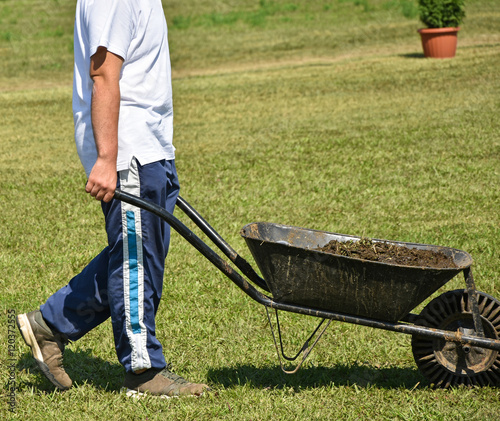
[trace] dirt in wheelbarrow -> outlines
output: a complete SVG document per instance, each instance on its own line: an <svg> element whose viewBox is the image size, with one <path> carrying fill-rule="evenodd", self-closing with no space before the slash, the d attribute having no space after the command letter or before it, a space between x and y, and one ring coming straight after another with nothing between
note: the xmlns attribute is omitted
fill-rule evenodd
<svg viewBox="0 0 500 421"><path fill-rule="evenodd" d="M328 253L366 260L400 265L437 268L455 268L457 267L452 258L439 251L410 248L385 242L376 242L370 239L362 239L359 241L353 241L341 242L334 239L324 246L316 249Z"/></svg>

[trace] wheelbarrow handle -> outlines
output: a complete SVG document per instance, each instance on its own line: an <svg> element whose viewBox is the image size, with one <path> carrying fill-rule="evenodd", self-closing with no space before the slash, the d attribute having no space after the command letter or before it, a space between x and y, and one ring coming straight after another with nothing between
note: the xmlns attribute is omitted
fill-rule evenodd
<svg viewBox="0 0 500 421"><path fill-rule="evenodd" d="M162 207L150 201L117 189L114 194L114 199L122 201L150 212L158 216L166 222L185 239L222 272L228 277L241 289L254 300L264 305L269 305L271 302L270 298L262 294L250 284L235 270L187 227L171 213ZM217 238L218 237L225 243L217 233L216 237L213 233L210 237Z"/></svg>
<svg viewBox="0 0 500 421"><path fill-rule="evenodd" d="M234 250L208 223L186 200L179 196L177 200L176 204L200 229L242 272L242 273L256 285L265 291L270 292L269 288L265 282L254 270L251 265Z"/></svg>

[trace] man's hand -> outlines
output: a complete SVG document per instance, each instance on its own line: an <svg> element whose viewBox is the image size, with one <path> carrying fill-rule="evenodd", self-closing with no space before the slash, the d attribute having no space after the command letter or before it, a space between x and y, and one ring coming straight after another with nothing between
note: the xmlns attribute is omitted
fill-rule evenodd
<svg viewBox="0 0 500 421"><path fill-rule="evenodd" d="M90 75L94 83L92 93L91 114L92 124L97 151L97 160L90 174L86 187L86 192L97 199L109 202L113 198L117 183L117 173L116 164L118 149L118 122L120 103L120 91L119 84L121 68L123 63L123 58L109 52L105 47L99 47L97 51L91 58Z"/></svg>
<svg viewBox="0 0 500 421"><path fill-rule="evenodd" d="M105 202L112 201L117 184L116 160L112 162L106 162L105 160L98 158L91 172L85 188L86 192L98 200L102 200Z"/></svg>

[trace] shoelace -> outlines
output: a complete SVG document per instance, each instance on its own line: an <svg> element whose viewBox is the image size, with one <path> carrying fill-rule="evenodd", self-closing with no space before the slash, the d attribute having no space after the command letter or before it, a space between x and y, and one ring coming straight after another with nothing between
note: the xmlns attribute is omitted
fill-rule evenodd
<svg viewBox="0 0 500 421"><path fill-rule="evenodd" d="M177 384L180 385L184 385L189 384L191 383L182 377L170 371L169 372L170 365L169 365L161 371L160 374L165 377Z"/></svg>

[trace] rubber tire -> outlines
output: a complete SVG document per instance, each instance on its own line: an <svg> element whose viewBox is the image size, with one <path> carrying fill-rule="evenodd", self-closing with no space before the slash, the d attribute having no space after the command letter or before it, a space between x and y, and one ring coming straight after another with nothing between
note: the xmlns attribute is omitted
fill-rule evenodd
<svg viewBox="0 0 500 421"><path fill-rule="evenodd" d="M447 388L460 385L473 386L500 386L500 352L479 347L465 346L459 343L414 335L412 335L412 350L415 361L422 374L427 378L434 387ZM432 300L421 312L416 322L417 325L455 332L460 327L466 334L473 334L474 328L472 313L469 309L468 297L466 290L453 290L445 293ZM477 291L478 305L486 338L498 339L500 335L500 302L490 295Z"/></svg>

